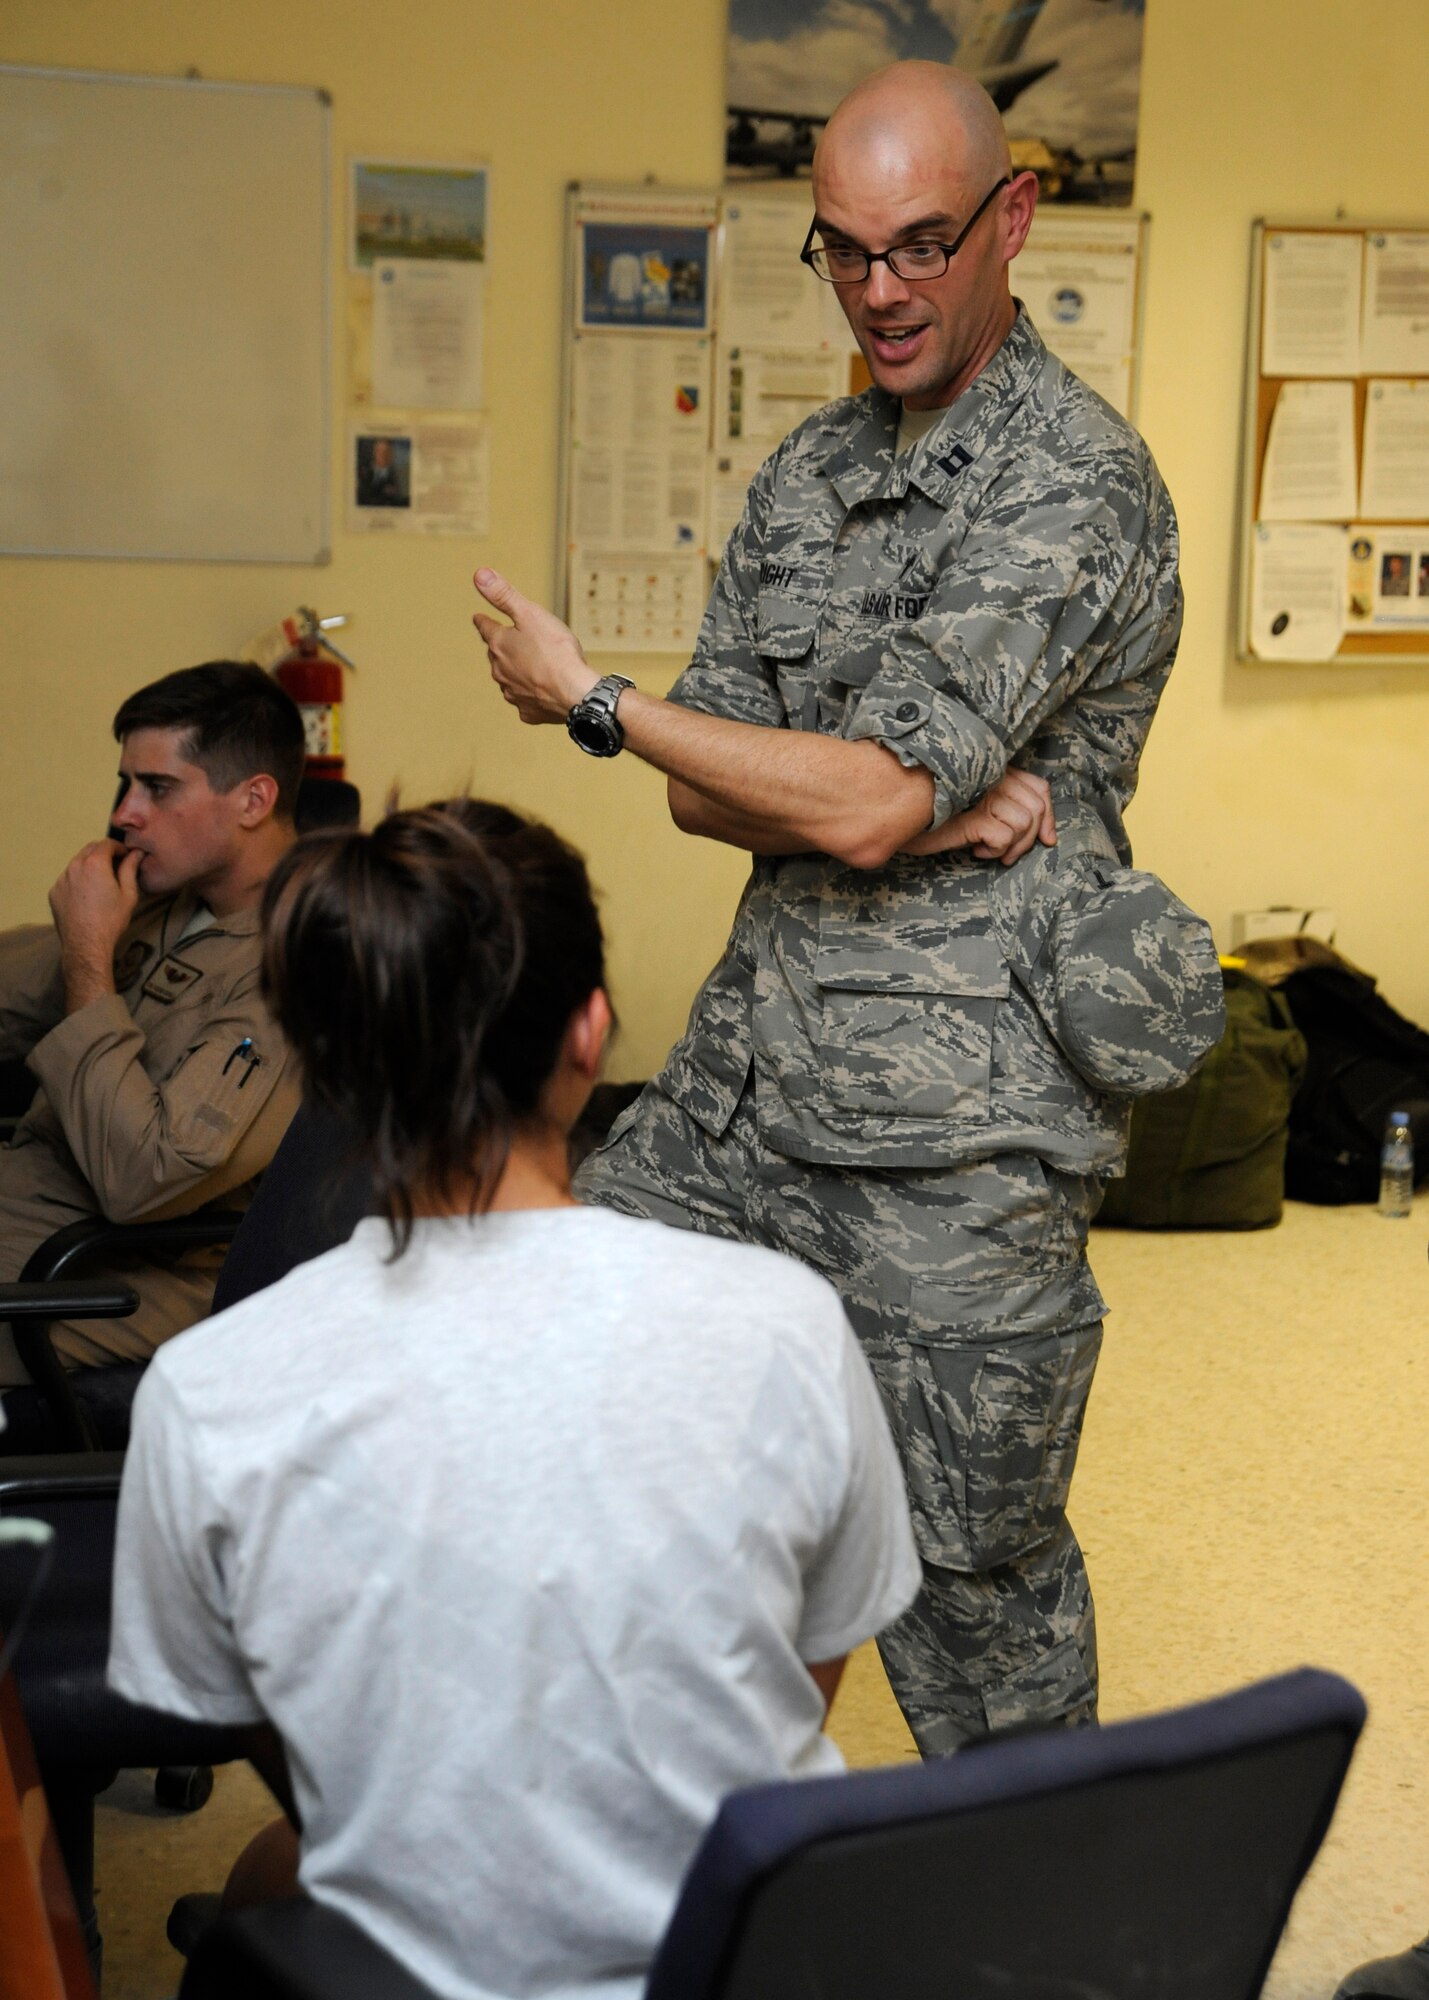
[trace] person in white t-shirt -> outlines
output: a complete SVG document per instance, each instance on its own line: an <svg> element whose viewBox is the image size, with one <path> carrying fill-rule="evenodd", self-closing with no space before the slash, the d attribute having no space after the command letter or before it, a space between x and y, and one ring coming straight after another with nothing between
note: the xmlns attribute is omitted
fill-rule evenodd
<svg viewBox="0 0 1429 2000"><path fill-rule="evenodd" d="M565 1140L591 1089L611 1021L598 921L581 859L546 828L465 800L299 844L275 871L266 896L265 990L314 1096L359 1135L382 1210L334 1250L163 1348L142 1382L120 1500L110 1682L124 1696L193 1719L260 1726L254 1755L297 1828L266 1841L270 1891L289 1847L303 1891L347 1914L440 1994L471 2000L635 2000L692 1854L723 1796L735 1787L842 1768L822 1725L846 1653L906 1609L920 1582L900 1473L873 1382L830 1285L784 1256L573 1203Z"/></svg>

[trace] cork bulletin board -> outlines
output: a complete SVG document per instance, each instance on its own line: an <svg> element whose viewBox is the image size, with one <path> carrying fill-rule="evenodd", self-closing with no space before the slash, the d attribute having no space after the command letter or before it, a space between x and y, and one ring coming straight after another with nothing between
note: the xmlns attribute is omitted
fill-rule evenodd
<svg viewBox="0 0 1429 2000"><path fill-rule="evenodd" d="M1372 661L1429 664L1429 228L1342 222L1284 225L1261 221L1254 225L1247 341L1238 635L1240 658L1256 661Z"/></svg>

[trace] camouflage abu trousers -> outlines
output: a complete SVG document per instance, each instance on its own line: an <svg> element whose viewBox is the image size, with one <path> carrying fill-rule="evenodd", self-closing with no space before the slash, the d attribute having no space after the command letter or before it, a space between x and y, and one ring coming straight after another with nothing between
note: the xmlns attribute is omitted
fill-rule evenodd
<svg viewBox="0 0 1429 2000"><path fill-rule="evenodd" d="M580 1199L693 1230L765 1244L807 1262L836 1286L875 1375L902 1460L925 1583L912 1608L878 1637L885 1670L916 1741L925 1757L1007 1730L1096 1720L1097 1663L1094 1615L1087 1570L1064 1510L1101 1337L1101 1303L1083 1251L1100 1190L1093 1178L1056 1173L1032 1156L1010 1155L936 1171L846 1170L796 1161L768 1150L755 1128L753 1087L748 1085L728 1129L716 1140L653 1085L616 1124L606 1145L583 1165L575 1184Z"/></svg>

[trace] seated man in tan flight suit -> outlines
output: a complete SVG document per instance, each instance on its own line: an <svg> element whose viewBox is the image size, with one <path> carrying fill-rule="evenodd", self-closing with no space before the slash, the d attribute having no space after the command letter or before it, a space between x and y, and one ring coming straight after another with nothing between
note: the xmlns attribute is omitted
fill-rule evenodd
<svg viewBox="0 0 1429 2000"><path fill-rule="evenodd" d="M188 1213L214 1201L242 1207L285 1130L299 1096L292 1064L259 994L259 903L265 879L294 838L294 805L304 759L303 723L292 700L256 666L218 661L172 673L129 697L114 717L122 788L109 839L89 843L74 857L49 893L54 923L0 932L0 1059L24 1058L40 1088L0 1159L0 1280L15 1279L36 1247L65 1224L99 1215L121 1224ZM124 1264L123 1276L141 1295L132 1318L58 1325L54 1344L68 1367L146 1359L161 1342L206 1314L217 1258L202 1258ZM8 1328L0 1328L0 1386L27 1380Z"/></svg>

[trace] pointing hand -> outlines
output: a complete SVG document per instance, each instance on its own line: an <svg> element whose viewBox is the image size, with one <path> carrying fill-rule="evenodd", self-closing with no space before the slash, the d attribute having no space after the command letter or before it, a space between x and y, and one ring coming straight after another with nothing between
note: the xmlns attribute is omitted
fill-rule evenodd
<svg viewBox="0 0 1429 2000"><path fill-rule="evenodd" d="M600 678L589 666L572 631L552 613L528 599L494 569L481 568L473 580L481 597L509 620L509 625L479 611L472 620L486 648L492 675L507 702L515 706L522 721L531 724L561 722Z"/></svg>

